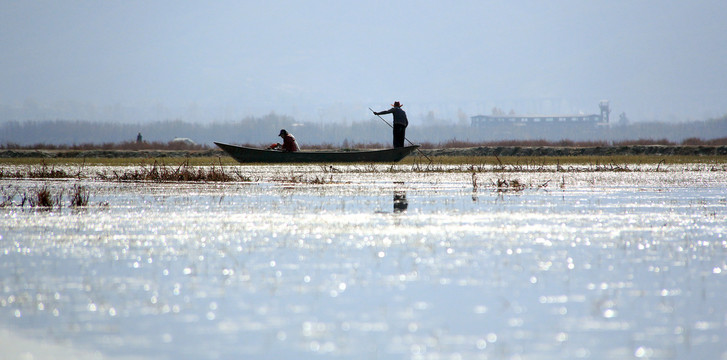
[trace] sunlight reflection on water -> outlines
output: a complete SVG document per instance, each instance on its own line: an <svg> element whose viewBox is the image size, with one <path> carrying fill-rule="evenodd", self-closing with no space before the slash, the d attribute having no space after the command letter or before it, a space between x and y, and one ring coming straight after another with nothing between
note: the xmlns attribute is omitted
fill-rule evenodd
<svg viewBox="0 0 727 360"><path fill-rule="evenodd" d="M726 188L725 173L673 168L668 172L567 172L479 173L476 188L470 173L387 172L385 168L339 167L336 172L320 167L240 167L259 179L252 183L204 184L172 184L83 181L92 190L89 208L41 210L13 207L1 208L2 228L0 235L0 317L3 327L42 341L68 341L111 357L176 358L312 358L325 354L338 358L694 358L726 357L727 303L722 299L727 290ZM495 184L501 177L529 185L518 191L499 191ZM3 186L30 190L41 182L1 180ZM71 187L73 181L52 181L51 187ZM311 184L310 178L327 179L321 184Z"/></svg>

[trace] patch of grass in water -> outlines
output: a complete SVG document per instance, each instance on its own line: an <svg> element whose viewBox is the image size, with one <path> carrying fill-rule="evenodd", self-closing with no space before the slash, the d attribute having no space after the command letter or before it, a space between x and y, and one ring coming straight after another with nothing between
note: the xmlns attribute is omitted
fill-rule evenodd
<svg viewBox="0 0 727 360"><path fill-rule="evenodd" d="M308 177L301 175L291 175L288 177L276 177L271 180L277 182L296 184L324 185L338 183L338 182L333 179L333 174L328 179L324 175L318 176Z"/></svg>
<svg viewBox="0 0 727 360"><path fill-rule="evenodd" d="M90 195L90 191L84 187L80 185L74 185L72 194L71 199L71 207L83 207L88 206Z"/></svg>
<svg viewBox="0 0 727 360"><path fill-rule="evenodd" d="M21 195L20 187L9 185L0 188L0 208L15 206L23 208L27 205L31 208L47 209L62 208L64 201L64 189L60 189L55 195L48 185L44 185L26 190ZM87 187L77 184L72 187L70 194L69 204L70 208L85 207L89 205L90 191Z"/></svg>
<svg viewBox="0 0 727 360"><path fill-rule="evenodd" d="M120 173L114 170L110 175L105 173L98 173L97 176L100 180L135 181L172 182L220 182L243 181L252 181L252 178L243 174L236 170L231 174L225 171L221 162L218 166L213 163L211 169L207 170L201 167L191 166L189 160L187 159L176 167L168 166L155 160L152 165L141 164L138 168Z"/></svg>
<svg viewBox="0 0 727 360"><path fill-rule="evenodd" d="M54 164L48 164L44 161L42 161L38 164L29 165L26 171L24 172L20 170L8 171L3 168L0 168L0 179L5 178L14 178L19 179L19 178L42 179L52 179L71 178L80 176L81 167L77 173L71 173L63 169L57 169Z"/></svg>
<svg viewBox="0 0 727 360"><path fill-rule="evenodd" d="M498 178L496 182L492 182L493 186L498 193L515 192L521 192L527 189L534 189L538 190L547 188L551 180L549 180L541 184L527 184L517 179L512 179ZM475 175L473 172L473 190L477 192L477 188L475 180Z"/></svg>
<svg viewBox="0 0 727 360"><path fill-rule="evenodd" d="M28 198L24 193L24 198L27 198L28 203L31 208L36 207L45 208L62 207L62 201L63 191L56 195L52 195L50 189L46 186L42 186L42 187L34 189L30 196ZM23 203L25 202L23 199Z"/></svg>

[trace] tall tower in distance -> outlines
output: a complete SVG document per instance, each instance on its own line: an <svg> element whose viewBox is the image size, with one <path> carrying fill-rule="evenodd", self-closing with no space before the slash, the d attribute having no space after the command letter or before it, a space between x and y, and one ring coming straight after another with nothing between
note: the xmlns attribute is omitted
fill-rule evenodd
<svg viewBox="0 0 727 360"><path fill-rule="evenodd" d="M601 122L609 123L609 116L611 111L609 105L609 101L607 100L603 100L599 102Z"/></svg>

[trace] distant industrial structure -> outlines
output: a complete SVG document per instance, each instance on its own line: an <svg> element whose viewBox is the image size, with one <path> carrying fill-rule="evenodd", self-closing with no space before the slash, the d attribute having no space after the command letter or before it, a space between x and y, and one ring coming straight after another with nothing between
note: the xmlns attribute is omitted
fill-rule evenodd
<svg viewBox="0 0 727 360"><path fill-rule="evenodd" d="M535 124L546 124L550 123L557 124L577 123L581 124L608 125L609 121L609 116L611 111L607 100L604 100L599 103L600 110L600 114L555 115L517 115L513 114L507 115L503 114L489 115L479 115L471 117L471 127L485 127L489 125L504 124L518 125Z"/></svg>

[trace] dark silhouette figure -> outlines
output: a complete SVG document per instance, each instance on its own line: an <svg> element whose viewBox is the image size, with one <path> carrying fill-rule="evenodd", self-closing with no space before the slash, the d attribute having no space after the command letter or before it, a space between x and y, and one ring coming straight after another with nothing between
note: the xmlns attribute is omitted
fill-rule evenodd
<svg viewBox="0 0 727 360"><path fill-rule="evenodd" d="M393 144L394 148L404 147L405 135L405 131L408 124L408 120L405 111L400 107L404 106L398 101L393 104L391 109L379 112L374 112L375 115L393 114Z"/></svg>

